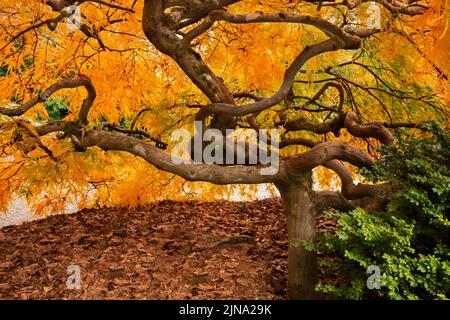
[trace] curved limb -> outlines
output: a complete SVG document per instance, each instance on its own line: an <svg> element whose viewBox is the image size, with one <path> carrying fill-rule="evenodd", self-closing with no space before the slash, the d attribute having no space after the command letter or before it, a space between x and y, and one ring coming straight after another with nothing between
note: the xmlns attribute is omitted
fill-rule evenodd
<svg viewBox="0 0 450 320"><path fill-rule="evenodd" d="M87 119L88 113L90 109L93 104L96 97L96 92L91 80L85 76L81 76L76 78L72 79L63 80L51 86L42 93L37 95L37 96L26 103L21 105L16 108L10 108L0 107L0 113L7 116L19 116L23 114L29 110L36 105L40 103L46 102L51 96L60 90L65 89L81 87L82 86L86 88L88 95L84 100L80 110L79 117L79 121L83 124L87 124Z"/></svg>

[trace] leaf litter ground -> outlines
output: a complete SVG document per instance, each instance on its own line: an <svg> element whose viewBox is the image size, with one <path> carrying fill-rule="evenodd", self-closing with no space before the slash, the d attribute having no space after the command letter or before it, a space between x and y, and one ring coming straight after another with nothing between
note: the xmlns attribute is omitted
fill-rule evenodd
<svg viewBox="0 0 450 320"><path fill-rule="evenodd" d="M118 208L86 209L70 215L58 215L16 226L11 226L0 229L0 299L286 299L287 259L287 232L281 199L267 199L253 202L202 202L198 201L180 202L167 200L135 209ZM67 288L67 268L71 265L79 265L81 272L81 290L71 290ZM333 223L318 215L318 231L333 228Z"/></svg>

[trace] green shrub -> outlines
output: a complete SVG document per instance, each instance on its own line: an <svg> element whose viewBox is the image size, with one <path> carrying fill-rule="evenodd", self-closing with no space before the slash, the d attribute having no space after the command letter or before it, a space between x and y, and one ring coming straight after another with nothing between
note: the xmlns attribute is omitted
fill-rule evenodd
<svg viewBox="0 0 450 320"><path fill-rule="evenodd" d="M52 97L44 103L44 105L46 109L50 119L56 121L63 120L65 116L69 114L68 106L69 104L65 97L60 97L54 96L56 97Z"/></svg>
<svg viewBox="0 0 450 320"><path fill-rule="evenodd" d="M395 146L381 148L381 157L375 168L361 172L370 181L391 181L396 187L384 212L370 214L361 209L348 212L327 212L328 216L336 217L337 229L334 233L326 233L319 236L316 242L308 247L333 259L320 259L319 263L327 275L338 277L335 283L319 283L316 289L331 298L356 299L447 299L450 295L449 211L450 206L450 136L445 130L441 129L434 123L426 123L420 127L422 131L422 138L401 137ZM379 266L381 273L381 289L369 290L365 282L370 275L365 272L370 265Z"/></svg>

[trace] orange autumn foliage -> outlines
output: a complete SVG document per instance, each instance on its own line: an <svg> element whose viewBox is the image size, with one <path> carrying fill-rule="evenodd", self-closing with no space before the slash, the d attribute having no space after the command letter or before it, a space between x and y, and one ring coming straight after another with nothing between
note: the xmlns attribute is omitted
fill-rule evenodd
<svg viewBox="0 0 450 320"><path fill-rule="evenodd" d="M173 60L156 50L147 40L142 30L142 1L137 1L132 12L87 1L81 4L82 20L93 36L89 37L80 30L72 30L65 20L54 28L44 22L59 16L44 0L3 0L0 6L0 65L4 73L0 79L0 106L26 102L54 83L73 74L87 75L96 87L97 97L89 115L91 126L103 121L130 125L141 110L148 109L136 121L135 126L164 141L170 141L170 134L174 129L184 127L189 129L196 112L188 105L208 103L207 99ZM39 148L28 154L8 144L15 127L8 116L0 116L0 142L4 147L0 165L0 211L6 210L14 195L24 196L38 213L64 211L64 202L76 202L81 207L99 205L118 205L135 206L163 198L181 199L194 197L210 200L236 193L250 196L257 188L244 189L214 186L206 183L193 183L154 168L144 161L133 156L117 152L103 152L96 148L83 153L74 153L71 143L49 136L40 139L58 157L56 162ZM450 102L449 86L444 76L450 73L449 61L450 43L448 1L426 1L431 8L423 15L398 19L384 11L382 16L384 32L382 36L366 39L359 52L341 51L325 54L310 61L300 78L309 81L320 80L319 71L362 56L364 62L373 66L387 65L394 70L383 75L383 79L399 90L425 86L428 94ZM290 24L251 24L237 25L221 22L196 40L196 50L233 93L249 91L264 95L273 94L279 87L287 66L303 48L325 38L323 34L310 26ZM369 119L419 122L437 118L441 123L449 120L436 117L435 109L414 101L391 101L384 106L365 93L359 92L354 94L363 118ZM237 2L228 9L232 12L285 12L318 16L329 19L338 18L336 11L326 6L317 11L317 6L303 1L250 1ZM66 120L75 120L87 91L81 88L60 90L56 95L68 101ZM354 64L341 73L366 86L374 86L378 82L365 70ZM28 111L25 116L30 122L47 121L51 116L43 103ZM258 122L270 125L280 120L275 112L267 111L258 116ZM325 169L317 169L319 185L334 184L331 173ZM298 88L298 95L312 96L320 86L312 84ZM365 144L344 133L340 138L327 137L361 146ZM133 0L117 0L114 5L129 8ZM304 114L306 118L321 122L326 121L326 117ZM367 18L362 7L354 12L363 20ZM336 95L328 94L322 102L333 103ZM398 30L408 34L413 43L399 34Z"/></svg>

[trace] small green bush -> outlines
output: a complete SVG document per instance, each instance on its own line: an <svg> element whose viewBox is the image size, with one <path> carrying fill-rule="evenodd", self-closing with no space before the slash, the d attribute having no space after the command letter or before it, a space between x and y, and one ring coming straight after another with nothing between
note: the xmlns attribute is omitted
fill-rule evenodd
<svg viewBox="0 0 450 320"><path fill-rule="evenodd" d="M47 101L44 104L50 119L56 121L63 120L65 116L69 114L68 106L69 104L65 97L59 97L55 96L57 97L52 97Z"/></svg>
<svg viewBox="0 0 450 320"><path fill-rule="evenodd" d="M334 283L319 283L316 289L330 298L352 299L447 299L450 295L449 211L450 207L450 135L434 123L426 123L419 127L422 131L421 138L401 137L395 146L380 148L381 156L375 168L361 172L370 181L391 181L396 187L384 212L373 214L366 213L363 209L357 209L350 212L327 212L328 216L337 218L337 231L320 235L316 241L307 245L311 249L331 258L322 258L319 262L326 275L338 277ZM381 288L369 290L366 284L369 275L366 271L370 265L379 266L381 273Z"/></svg>

